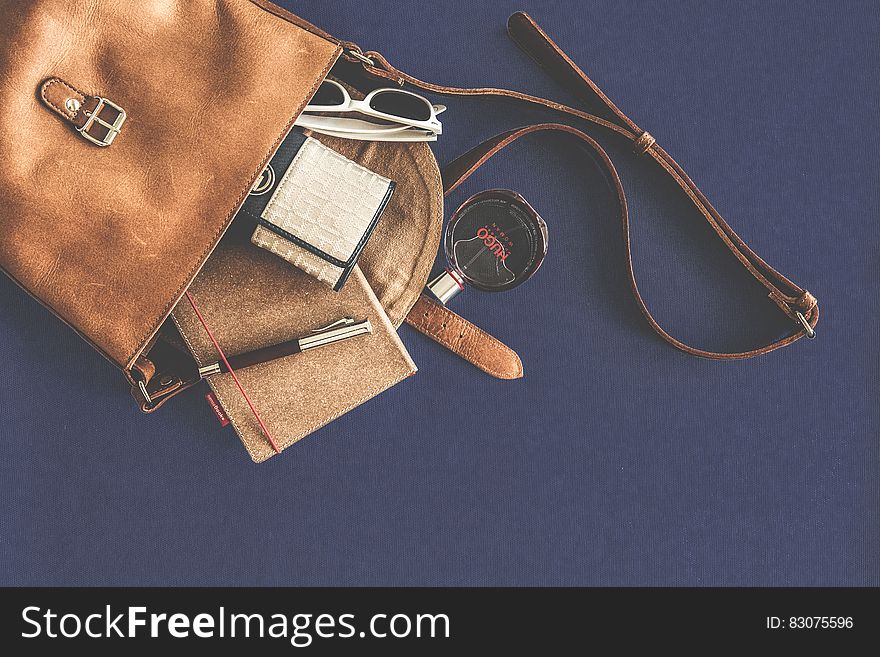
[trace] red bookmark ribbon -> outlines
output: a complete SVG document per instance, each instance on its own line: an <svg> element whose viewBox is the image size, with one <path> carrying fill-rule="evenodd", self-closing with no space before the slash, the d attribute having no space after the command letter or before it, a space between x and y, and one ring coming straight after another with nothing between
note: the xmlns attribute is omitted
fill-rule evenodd
<svg viewBox="0 0 880 657"><path fill-rule="evenodd" d="M226 356L203 317L193 297L188 290L185 294L195 313L217 351L227 368L235 383L256 419L263 433L276 453L280 453L280 450L268 429L261 418L255 407L228 361Z"/></svg>

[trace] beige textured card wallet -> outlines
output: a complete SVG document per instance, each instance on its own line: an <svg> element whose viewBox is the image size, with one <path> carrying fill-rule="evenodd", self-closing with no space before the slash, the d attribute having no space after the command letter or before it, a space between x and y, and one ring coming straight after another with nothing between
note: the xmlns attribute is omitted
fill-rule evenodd
<svg viewBox="0 0 880 657"><path fill-rule="evenodd" d="M251 239L254 244L275 254L336 290L341 289L356 264L357 259L374 229L395 188L392 181L369 170L324 145L313 137L306 137L286 171L271 170L271 176L280 175L280 180L272 182L271 197L256 219L258 223ZM290 140L299 139L294 134Z"/></svg>

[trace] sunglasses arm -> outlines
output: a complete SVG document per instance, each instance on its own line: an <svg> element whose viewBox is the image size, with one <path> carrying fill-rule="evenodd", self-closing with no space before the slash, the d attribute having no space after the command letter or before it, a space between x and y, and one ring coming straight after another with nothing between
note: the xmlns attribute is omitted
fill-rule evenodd
<svg viewBox="0 0 880 657"><path fill-rule="evenodd" d="M412 129L408 126L395 124L388 126L380 125L366 121L344 117L313 116L303 113L297 119L295 123L299 127L321 130L329 130L338 132L372 134L379 132L393 133Z"/></svg>
<svg viewBox="0 0 880 657"><path fill-rule="evenodd" d="M433 142L437 141L437 135L428 131L410 129L398 132L384 133L380 131L373 133L349 133L325 129L313 128L308 128L314 133L326 135L332 137L351 140L369 141L378 142L395 142L399 143L408 142Z"/></svg>

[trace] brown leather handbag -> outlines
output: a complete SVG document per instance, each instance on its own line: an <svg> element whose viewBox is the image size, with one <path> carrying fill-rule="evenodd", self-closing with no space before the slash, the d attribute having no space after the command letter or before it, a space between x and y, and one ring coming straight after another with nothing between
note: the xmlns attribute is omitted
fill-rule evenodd
<svg viewBox="0 0 880 657"><path fill-rule="evenodd" d="M425 83L394 68L380 54L337 39L265 0L215 0L187 3L111 0L86 4L63 0L36 0L26 4L0 0L0 90L5 106L0 121L0 265L7 274L123 371L142 410L150 412L193 383L165 353L186 350L170 315L189 288L219 309L222 323L234 334L238 311L280 303L267 290L276 282L297 302L272 316L279 320L316 321L341 303L276 267L243 257L228 227L262 171L321 81L339 61L376 85L407 84L438 94L499 97L548 109L583 125L599 126L632 142L635 153L648 157L683 190L740 262L764 287L797 329L788 337L753 351L733 354L713 353L687 346L666 333L652 317L638 293L630 258L625 264L636 300L653 329L674 346L695 355L713 358L741 358L761 354L812 334L818 318L816 299L766 264L733 232L675 161L618 109L527 15L518 12L509 21L510 35L583 102L584 110L509 90L463 89ZM438 249L444 197L496 152L525 134L549 131L568 133L599 154L617 188L624 237L628 244L628 218L622 184L607 154L593 138L569 124L539 124L511 131L490 139L447 166L441 177L431 150L424 144L367 144L328 139L334 149L397 182L397 189L360 261L357 286L345 300L370 305L393 327L406 321L491 374L507 379L521 376L523 367L513 351L421 293ZM367 379L359 390L335 386L331 376L312 396L313 406L305 410L267 391L265 402L280 445L262 438L263 423L239 413L237 429L254 460L262 460L384 388ZM278 366L257 372L251 382L260 391L305 374L292 366ZM385 385L397 380L392 372L379 372ZM230 289L242 295L235 304L227 303ZM320 359L311 371L323 371Z"/></svg>
<svg viewBox="0 0 880 657"><path fill-rule="evenodd" d="M122 370L142 411L151 412L197 380L190 376L192 359L169 316L190 288L232 354L243 340L290 338L347 314L370 319L378 332L386 322L393 337L345 346L345 359L336 348L248 369L246 386L278 443L270 448L254 418L241 411L230 394L226 410L254 460L262 460L414 370L394 331L420 295L435 258L442 224L442 190L437 162L427 144L332 143L337 150L398 184L358 270L340 294L322 289L274 256L250 248L242 261L240 243L228 229L243 201L308 100L345 49L341 43L307 22L264 0L217 0L182 3L112 0L86 4L62 0L36 0L27 4L1 0L0 89L7 112L0 120L0 265L9 276ZM266 315L239 335L243 311ZM232 270L235 295L225 294ZM213 389L223 399L222 376ZM327 374L320 387L315 382L316 372ZM288 293L282 305L276 295L281 289ZM257 285L247 277L258 267ZM210 257L213 265L198 278Z"/></svg>

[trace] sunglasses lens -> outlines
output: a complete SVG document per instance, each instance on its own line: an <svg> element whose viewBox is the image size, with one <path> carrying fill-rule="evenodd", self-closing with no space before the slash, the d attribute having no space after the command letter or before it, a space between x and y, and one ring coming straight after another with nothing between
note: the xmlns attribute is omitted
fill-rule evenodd
<svg viewBox="0 0 880 657"><path fill-rule="evenodd" d="M344 97L341 89L334 85L327 82L323 82L309 104L313 106L335 107L341 105L344 101Z"/></svg>
<svg viewBox="0 0 880 657"><path fill-rule="evenodd" d="M371 109L390 115L411 120L426 121L432 117L432 109L427 100L407 93L392 91L381 91L373 96L370 102Z"/></svg>

